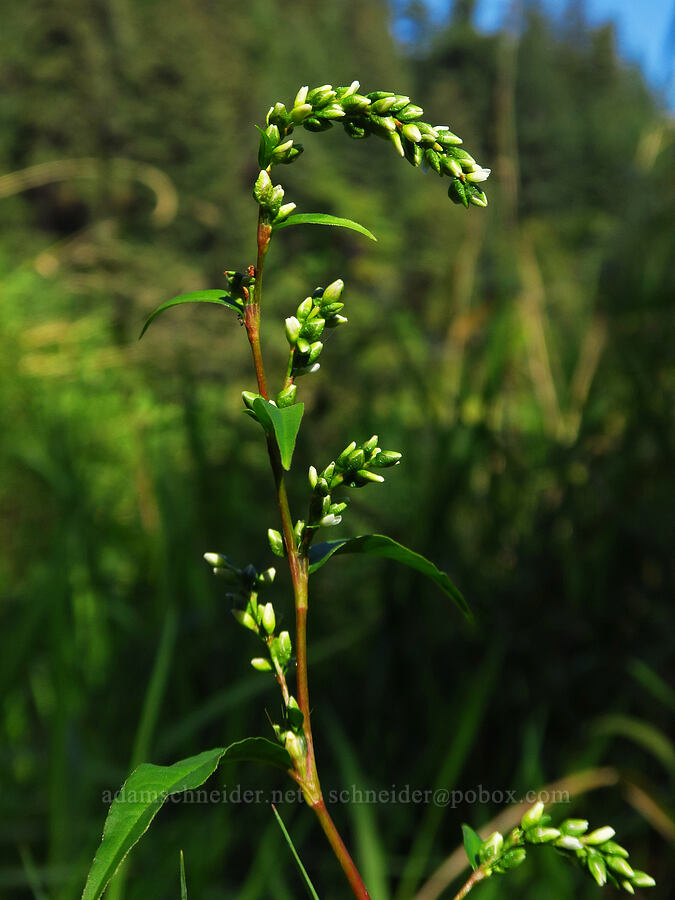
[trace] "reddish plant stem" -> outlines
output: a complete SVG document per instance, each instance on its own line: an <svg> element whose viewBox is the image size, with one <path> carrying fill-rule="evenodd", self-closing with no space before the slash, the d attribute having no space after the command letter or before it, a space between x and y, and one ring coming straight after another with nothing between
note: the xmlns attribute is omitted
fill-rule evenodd
<svg viewBox="0 0 675 900"><path fill-rule="evenodd" d="M308 682L307 651L308 563L305 543L297 550L292 517L285 482L284 471L276 441L268 435L267 446L274 479L281 519L283 539L287 554L294 592L296 615L296 631L295 640L298 705L303 714L303 727L307 750L303 771L295 771L294 777L302 789L306 800L314 811L345 874L357 900L370 900L369 894L354 862L325 805L316 768L311 722ZM259 392L265 399L269 400L260 341L260 311L264 262L271 235L271 227L264 223L260 213L258 221L258 250L254 290L245 304L244 320L252 352ZM284 386L292 381L287 375Z"/></svg>
<svg viewBox="0 0 675 900"><path fill-rule="evenodd" d="M484 869L478 867L472 874L452 900L462 900L472 889L477 883L486 877L486 873Z"/></svg>

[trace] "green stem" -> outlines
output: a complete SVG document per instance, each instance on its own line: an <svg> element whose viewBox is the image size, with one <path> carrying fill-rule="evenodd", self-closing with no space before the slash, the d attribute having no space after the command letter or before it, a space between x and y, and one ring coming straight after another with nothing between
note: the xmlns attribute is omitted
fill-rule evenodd
<svg viewBox="0 0 675 900"><path fill-rule="evenodd" d="M272 436L267 437L267 447L274 479L281 519L283 537L288 559L294 594L296 614L296 632L295 637L297 696L298 705L303 714L303 727L307 750L299 771L297 766L295 776L308 804L313 809L346 876L357 900L371 900L357 868L338 831L325 805L316 768L311 722L308 681L307 652L308 561L304 545L299 551L296 545L292 518L278 445ZM271 227L263 221L261 212L258 219L258 251L253 294L245 304L244 319L252 352L259 392L265 399L269 400L260 341L260 313L264 262L271 236Z"/></svg>

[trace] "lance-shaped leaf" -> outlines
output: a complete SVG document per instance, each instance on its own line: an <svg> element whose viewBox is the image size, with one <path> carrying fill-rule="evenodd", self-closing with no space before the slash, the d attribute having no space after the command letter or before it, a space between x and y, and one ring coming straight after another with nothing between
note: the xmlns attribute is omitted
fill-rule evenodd
<svg viewBox="0 0 675 900"><path fill-rule="evenodd" d="M82 895L82 900L98 900L125 857L146 831L168 797L174 794L198 788L213 774L221 759L257 761L287 769L292 768L292 761L284 748L263 738L251 738L235 743L226 748L216 748L167 766L141 764L129 777L110 807L104 828L102 841L94 859Z"/></svg>
<svg viewBox="0 0 675 900"><path fill-rule="evenodd" d="M480 863L479 855L479 851L483 843L481 838L468 824L462 824L463 840L465 852L474 871Z"/></svg>
<svg viewBox="0 0 675 900"><path fill-rule="evenodd" d="M235 301L227 291L219 290L204 290L180 295L166 302L153 311L147 319L139 336L140 340L154 319L167 309L176 306L188 303L204 302L217 304L234 310L240 312L242 307Z"/></svg>
<svg viewBox="0 0 675 900"><path fill-rule="evenodd" d="M372 534L357 537L337 540L314 545L309 552L310 564L309 573L315 572L336 553L356 553L385 558L399 562L418 571L430 579L449 597L454 601L468 619L472 617L466 600L447 575L426 558L384 535Z"/></svg>
<svg viewBox="0 0 675 900"><path fill-rule="evenodd" d="M281 222L273 226L274 231L293 225L310 224L327 225L347 228L362 234L372 240L377 242L377 238L366 228L353 220L320 213L305 213L299 214L291 215Z"/></svg>
<svg viewBox="0 0 675 900"><path fill-rule="evenodd" d="M258 420L268 434L273 434L276 438L280 453L283 469L290 470L296 440L304 410L304 404L298 403L283 408L279 408L259 397L253 401L252 408Z"/></svg>

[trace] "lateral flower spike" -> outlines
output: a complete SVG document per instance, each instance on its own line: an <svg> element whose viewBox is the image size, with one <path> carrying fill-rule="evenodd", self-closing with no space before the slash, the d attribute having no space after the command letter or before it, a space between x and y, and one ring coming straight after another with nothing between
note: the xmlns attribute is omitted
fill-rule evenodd
<svg viewBox="0 0 675 900"><path fill-rule="evenodd" d="M299 126L312 133L328 130L338 121L351 139L361 139L374 135L387 140L393 147L395 152L415 167L423 166L441 177L448 176L452 179L448 193L451 200L466 207L472 206L487 207L487 196L474 186L488 179L491 169L483 167L468 153L459 147L462 141L447 125L432 125L423 120L424 110L407 96L388 91L361 92L359 83L355 81L348 86L323 85L312 89L305 85L299 89L290 108L279 102L270 107L265 130L261 132L259 163L263 173L275 165L292 163L302 152L302 145L296 144L292 137L294 130ZM281 202L273 203L275 187L260 175L254 193L269 221L273 223L284 220L275 217L289 215L281 211Z"/></svg>

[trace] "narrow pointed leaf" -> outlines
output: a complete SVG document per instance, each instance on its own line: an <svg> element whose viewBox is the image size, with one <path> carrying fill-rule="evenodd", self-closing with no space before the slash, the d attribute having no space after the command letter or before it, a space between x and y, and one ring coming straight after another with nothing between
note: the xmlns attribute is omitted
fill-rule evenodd
<svg viewBox="0 0 675 900"><path fill-rule="evenodd" d="M225 748L216 748L167 766L142 764L129 777L111 806L105 823L102 842L92 864L82 896L82 900L98 900L122 861L148 828L169 795L200 787L214 771L225 752Z"/></svg>
<svg viewBox="0 0 675 900"><path fill-rule="evenodd" d="M166 302L153 311L147 319L139 336L139 340L141 339L152 322L163 312L171 307L188 303L203 302L213 303L230 308L238 312L240 311L240 307L225 290L204 290L180 295Z"/></svg>
<svg viewBox="0 0 675 900"><path fill-rule="evenodd" d="M306 213L291 215L283 221L273 226L274 231L293 225L309 224L328 225L347 228L360 233L372 240L377 242L377 239L367 228L352 220L321 213Z"/></svg>
<svg viewBox="0 0 675 900"><path fill-rule="evenodd" d="M294 846L291 838L274 804L271 804L273 812L285 838L300 871L309 894L314 900L319 900L317 893L301 860Z"/></svg>
<svg viewBox="0 0 675 900"><path fill-rule="evenodd" d="M479 835L467 824L462 824L464 848L472 868L475 870L480 863L479 856L479 851L483 842Z"/></svg>
<svg viewBox="0 0 675 900"><path fill-rule="evenodd" d="M183 849L180 852L180 876L181 896L181 900L188 900L187 888L186 883Z"/></svg>
<svg viewBox="0 0 675 900"><path fill-rule="evenodd" d="M143 764L134 770L111 805L105 824L102 840L91 867L82 896L82 900L98 900L125 857L146 831L168 797L174 794L200 787L213 773L222 759L256 761L287 769L292 768L292 762L286 750L281 746L263 738L249 738L224 748L216 748L167 766Z"/></svg>
<svg viewBox="0 0 675 900"><path fill-rule="evenodd" d="M304 404L298 403L280 409L261 398L257 398L253 403L252 408L258 420L265 430L275 436L279 447L282 464L285 470L290 470L296 440L304 410Z"/></svg>
<svg viewBox="0 0 675 900"><path fill-rule="evenodd" d="M471 613L464 597L445 572L441 571L428 559L384 535L373 534L316 544L310 550L310 573L315 572L336 553L357 553L390 559L408 566L418 571L434 582L447 596L451 598L467 618L471 618Z"/></svg>
<svg viewBox="0 0 675 900"><path fill-rule="evenodd" d="M278 767L284 770L293 769L292 761L288 753L282 745L261 737L251 737L234 743L228 746L223 755L223 761L246 761L259 762Z"/></svg>

